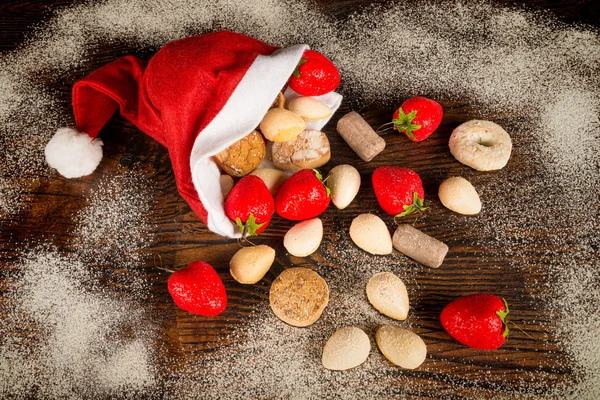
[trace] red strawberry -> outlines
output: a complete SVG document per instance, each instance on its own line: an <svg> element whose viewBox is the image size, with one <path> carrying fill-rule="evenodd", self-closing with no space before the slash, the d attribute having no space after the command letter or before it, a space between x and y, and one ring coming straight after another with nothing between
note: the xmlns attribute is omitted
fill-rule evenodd
<svg viewBox="0 0 600 400"><path fill-rule="evenodd" d="M313 50L306 50L303 55L297 67L289 81L289 86L295 91L301 95L306 96L316 96L328 93L336 89L340 82L340 75L334 64L322 54Z"/></svg>
<svg viewBox="0 0 600 400"><path fill-rule="evenodd" d="M380 206L386 213L400 217L411 214L416 211L422 211L426 209L424 206L424 192L421 180L417 173L409 169L395 166L384 166L376 168L372 176L372 183L374 191Z"/></svg>
<svg viewBox="0 0 600 400"><path fill-rule="evenodd" d="M261 232L266 229L269 224L274 211L274 199L264 181L257 176L249 175L240 179L230 192L225 202L224 207L226 216L237 224L242 232L251 236Z"/></svg>
<svg viewBox="0 0 600 400"><path fill-rule="evenodd" d="M295 173L283 184L278 193L275 200L275 210L277 214L284 218L291 220L303 220L315 217L325 211L330 203L329 190L322 182L322 176L317 170L305 169Z"/></svg>
<svg viewBox="0 0 600 400"><path fill-rule="evenodd" d="M227 295L222 281L212 266L205 262L200 261L190 263L186 268L176 271L169 277L168 284L168 290L176 305L182 309L191 313L207 316L214 316L219 314L224 311L227 305Z"/></svg>
<svg viewBox="0 0 600 400"><path fill-rule="evenodd" d="M455 339L463 344L477 349L490 350L499 348L507 340L509 329L504 320L509 312L507 301L492 294L477 293L454 300L443 309L440 318L441 323L445 330Z"/></svg>
<svg viewBox="0 0 600 400"><path fill-rule="evenodd" d="M405 101L394 113L392 122L396 130L403 132L411 140L417 142L423 141L433 133L439 126L442 120L443 110L441 105L436 101L423 97L412 97Z"/></svg>

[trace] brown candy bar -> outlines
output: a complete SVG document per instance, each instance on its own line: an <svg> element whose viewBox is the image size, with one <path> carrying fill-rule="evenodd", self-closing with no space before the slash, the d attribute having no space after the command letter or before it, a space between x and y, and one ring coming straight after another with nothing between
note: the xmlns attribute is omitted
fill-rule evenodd
<svg viewBox="0 0 600 400"><path fill-rule="evenodd" d="M406 224L404 225L399 225L393 236L393 244L394 248L404 254L418 262L435 269L441 265L448 251L448 246L442 242Z"/></svg>
<svg viewBox="0 0 600 400"><path fill-rule="evenodd" d="M385 142L357 112L350 112L340 119L337 124L337 130L340 135L357 154L363 160L367 162L371 160L385 148Z"/></svg>

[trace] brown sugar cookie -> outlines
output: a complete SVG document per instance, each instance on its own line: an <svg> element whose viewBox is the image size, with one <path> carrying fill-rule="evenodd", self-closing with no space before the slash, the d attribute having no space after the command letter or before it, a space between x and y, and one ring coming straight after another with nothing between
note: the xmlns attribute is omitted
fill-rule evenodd
<svg viewBox="0 0 600 400"><path fill-rule="evenodd" d="M270 305L275 315L283 321L293 326L300 327L309 326L318 320L329 301L329 290L327 285L323 278L315 272L309 269L300 267L286 269L278 276L272 284L270 290Z"/></svg>
<svg viewBox="0 0 600 400"><path fill-rule="evenodd" d="M218 165L228 174L232 176L239 177L245 176L256 169L264 159L266 152L265 142L262 136L258 131L254 130L248 135L221 152L214 156Z"/></svg>

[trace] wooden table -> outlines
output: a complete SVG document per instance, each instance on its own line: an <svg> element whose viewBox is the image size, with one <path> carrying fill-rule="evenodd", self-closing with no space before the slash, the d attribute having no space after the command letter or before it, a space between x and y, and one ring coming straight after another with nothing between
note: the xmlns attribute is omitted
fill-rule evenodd
<svg viewBox="0 0 600 400"><path fill-rule="evenodd" d="M239 247L235 240L227 240L212 233L201 223L177 192L167 150L118 116L113 118L103 132L105 157L98 171L91 176L70 182L52 173L50 178L42 177L25 196L28 205L20 213L4 221L0 239L0 268L11 273L25 243L51 239L61 250L69 252L73 238L71 217L81 208L90 189L96 188L99 177L135 168L149 179L156 202L147 218L154 224L151 230L153 240L143 252L145 256L141 268L149 284L150 294L147 307L155 322L157 344L161 349L166 379L177 380L185 363L202 359L204 353L231 344L226 334L234 332L249 321L251 311L267 303L270 283L284 269L293 265L311 266L326 271L349 267L336 262L337 247L354 216L364 211L375 212L390 221L379 209L371 188L370 175L376 167L389 164L393 154L405 154L400 164L420 171L431 210L415 226L448 243L451 249L445 264L436 270L410 266L409 290L413 295L413 328L427 343L429 353L425 371L404 373L402 385L415 383L415 389L394 387L394 381L402 374L387 376L381 384L390 386L389 396L403 394L413 398L438 398L489 397L489 390L496 390L499 397L518 398L520 390L539 380L552 385L572 378L569 364L548 330L555 315L532 310L531 288L523 287L523 272L508 269L508 259L486 254L485 240L467 226L449 231L444 227L450 212L442 207L436 195L438 185L446 176L466 170L447 151L448 138L455 125L476 116L468 102L444 102L444 121L437 133L419 146L398 136L387 136L386 151L370 163L361 162L335 131L335 122L350 109L344 104L325 129L335 150L332 161L324 170L336 164L349 163L359 168L363 181L358 200L342 212L331 206L322 217L325 224L325 234L320 251L304 260L288 255L282 244L282 236L293 224L275 216L270 228L255 241L273 246L277 252L276 262L263 281L253 286L244 286L236 283L227 272L229 259ZM497 352L482 352L459 345L444 332L439 322L439 312L448 302L462 295L480 291L494 292L510 300L512 316L528 333L513 328L510 340ZM162 265L177 268L199 259L207 261L217 269L227 288L230 305L222 315L212 318L194 316L179 309L172 302L167 291L168 274L156 268L159 255ZM0 6L0 51L9 52L19 48L39 23L48 20L55 12L78 2L62 0L4 1ZM527 2L526 7L545 9L568 22L583 22L600 26L600 6L593 0L563 1L536 0ZM103 47L60 81L47 83L60 92L61 100L68 104L72 83L116 56L132 52L147 59L152 52L119 47L115 49L108 45ZM340 17L370 1L319 1L324 10ZM373 127L386 122L392 110L371 107L358 110ZM517 147L508 167L516 174L525 174L523 156ZM498 3L521 6L519 1L498 1ZM534 268L528 272L533 276L541 274ZM65 113L64 121L72 121L71 116ZM532 253L529 262L534 263L536 255ZM373 329L372 323L365 322L366 327ZM430 155L437 155L434 164ZM0 285L5 294L7 285Z"/></svg>

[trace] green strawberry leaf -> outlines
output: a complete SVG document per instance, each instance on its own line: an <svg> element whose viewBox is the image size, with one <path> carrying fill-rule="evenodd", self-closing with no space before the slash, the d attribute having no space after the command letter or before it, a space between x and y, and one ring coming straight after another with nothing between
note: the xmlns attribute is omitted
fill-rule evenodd
<svg viewBox="0 0 600 400"><path fill-rule="evenodd" d="M261 224L256 223L255 218L252 213L250 214L246 223L245 228L248 236L252 236L257 235L256 231L262 227L266 223L259 223Z"/></svg>
<svg viewBox="0 0 600 400"><path fill-rule="evenodd" d="M424 211L427 209L424 205L424 199L419 198L417 192L413 192L413 197L412 204L408 205L403 205L403 207L404 211L394 216L394 219L403 217L411 214L417 211L420 212Z"/></svg>
<svg viewBox="0 0 600 400"><path fill-rule="evenodd" d="M404 132L410 139L415 140L417 139L412 132L421 129L421 125L412 123L417 114L417 110L413 110L407 115L401 107L398 110L398 117L392 120L392 124L393 123L396 130L400 132Z"/></svg>
<svg viewBox="0 0 600 400"><path fill-rule="evenodd" d="M498 315L505 326L504 332L503 333L503 337L507 338L509 333L509 329L508 325L505 320L506 317L509 313L509 308L507 302L503 297L502 300L504 303L505 307L505 311L500 310L496 311L497 316Z"/></svg>
<svg viewBox="0 0 600 400"><path fill-rule="evenodd" d="M241 221L240 217L236 218L236 224L240 229L242 237L246 236L253 236L257 235L256 231L262 227L266 223L257 224L253 215L254 214L250 214L245 224Z"/></svg>
<svg viewBox="0 0 600 400"><path fill-rule="evenodd" d="M237 226L239 227L243 234L244 228L244 223L240 220L242 219L238 217L235 221Z"/></svg>
<svg viewBox="0 0 600 400"><path fill-rule="evenodd" d="M331 193L331 191L329 187L327 186L323 180L323 178L322 174L319 170L315 169L312 169L312 170L315 174L318 180L322 183L326 190L327 196L330 197Z"/></svg>
<svg viewBox="0 0 600 400"><path fill-rule="evenodd" d="M412 205L403 205L403 207L404 211L395 216L394 218L398 218L406 216L411 214L416 211L415 207Z"/></svg>
<svg viewBox="0 0 600 400"><path fill-rule="evenodd" d="M312 169L312 170L315 174L318 180L319 179L321 182L323 179L322 175L319 170L315 169Z"/></svg>
<svg viewBox="0 0 600 400"><path fill-rule="evenodd" d="M426 210L426 207L424 207L424 199L419 198L417 192L413 192L413 205L418 211L422 211Z"/></svg>
<svg viewBox="0 0 600 400"><path fill-rule="evenodd" d="M307 62L307 59L301 58L301 59L293 72L293 76L297 78L300 78L300 74L299 67L303 64Z"/></svg>

